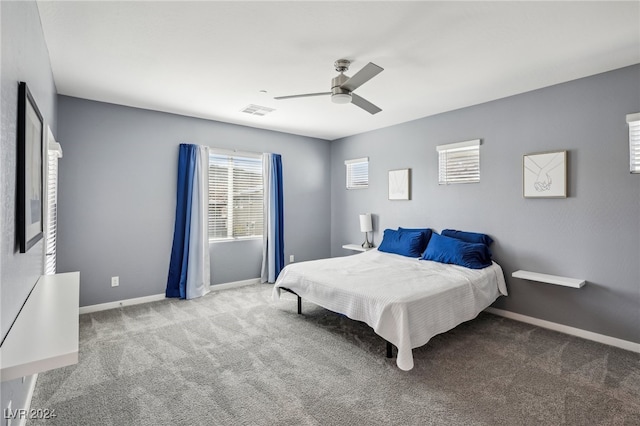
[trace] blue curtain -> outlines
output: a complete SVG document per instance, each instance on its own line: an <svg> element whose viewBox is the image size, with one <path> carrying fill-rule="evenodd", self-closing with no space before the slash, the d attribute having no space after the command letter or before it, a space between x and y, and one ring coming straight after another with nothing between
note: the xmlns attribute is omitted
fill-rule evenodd
<svg viewBox="0 0 640 426"><path fill-rule="evenodd" d="M262 266L261 281L273 283L277 278L284 265L284 244L283 201L282 166L281 155L266 153L263 156L264 201L264 213L265 222L263 242L263 259Z"/></svg>
<svg viewBox="0 0 640 426"><path fill-rule="evenodd" d="M181 144L179 148L177 195L174 235L166 291L166 297L178 297L182 299L190 299L204 295L209 291L210 281L207 208L208 204L208 147L186 144Z"/></svg>
<svg viewBox="0 0 640 426"><path fill-rule="evenodd" d="M186 298L186 283L189 249L189 244L193 187L193 178L195 173L196 157L196 146L188 144L180 144L179 150L178 169L177 196L174 234L166 292L166 297L178 297L182 299Z"/></svg>

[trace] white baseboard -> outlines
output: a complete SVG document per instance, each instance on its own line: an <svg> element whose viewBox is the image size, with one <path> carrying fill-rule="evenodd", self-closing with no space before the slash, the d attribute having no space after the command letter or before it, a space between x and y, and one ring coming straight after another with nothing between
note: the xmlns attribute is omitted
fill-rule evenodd
<svg viewBox="0 0 640 426"><path fill-rule="evenodd" d="M164 293L142 297L129 299L128 299L100 304L85 306L79 308L79 314L92 313L121 307L147 303L165 299L166 297ZM260 279L258 278L246 280L226 283L213 285L210 286L210 291L213 292L246 286L260 283Z"/></svg>
<svg viewBox="0 0 640 426"><path fill-rule="evenodd" d="M254 278L256 279L251 279L220 284L213 285L209 288L212 292L234 288L236 288L260 283L260 278Z"/></svg>
<svg viewBox="0 0 640 426"><path fill-rule="evenodd" d="M159 294L136 298L129 299L93 305L85 306L79 308L79 314L92 313L121 307L134 305L156 301L165 299L165 294Z"/></svg>
<svg viewBox="0 0 640 426"><path fill-rule="evenodd" d="M589 340L628 350L633 352L640 353L640 343L637 343L612 337L569 326L548 321L500 309L490 307L485 309L486 312L507 318L541 327Z"/></svg>

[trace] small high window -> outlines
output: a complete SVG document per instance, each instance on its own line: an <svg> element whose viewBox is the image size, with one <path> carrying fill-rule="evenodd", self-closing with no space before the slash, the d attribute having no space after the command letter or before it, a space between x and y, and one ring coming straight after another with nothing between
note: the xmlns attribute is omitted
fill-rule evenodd
<svg viewBox="0 0 640 426"><path fill-rule="evenodd" d="M640 173L640 113L636 113L627 115L627 122L629 126L629 137L630 159L630 173Z"/></svg>
<svg viewBox="0 0 640 426"><path fill-rule="evenodd" d="M345 161L346 169L346 189L357 189L368 188L368 157L355 159Z"/></svg>
<svg viewBox="0 0 640 426"><path fill-rule="evenodd" d="M462 142L442 145L436 147L439 154L439 184L475 183L480 181L480 169L479 165L480 159L480 151L479 153L480 139Z"/></svg>

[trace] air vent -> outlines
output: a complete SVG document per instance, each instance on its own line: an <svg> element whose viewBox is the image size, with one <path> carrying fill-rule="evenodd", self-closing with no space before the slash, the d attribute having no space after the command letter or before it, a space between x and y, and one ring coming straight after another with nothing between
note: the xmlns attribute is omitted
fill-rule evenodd
<svg viewBox="0 0 640 426"><path fill-rule="evenodd" d="M276 110L275 109L257 105L251 104L249 105L240 111L246 113L253 115L262 116L268 115L267 114L272 112Z"/></svg>

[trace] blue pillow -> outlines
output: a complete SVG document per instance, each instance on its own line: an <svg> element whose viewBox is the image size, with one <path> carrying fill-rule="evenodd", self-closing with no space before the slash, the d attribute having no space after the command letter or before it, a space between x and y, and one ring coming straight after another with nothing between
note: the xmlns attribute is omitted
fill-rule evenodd
<svg viewBox="0 0 640 426"><path fill-rule="evenodd" d="M383 239L378 248L379 251L398 254L405 256L419 258L422 253L424 235L422 231L404 231L402 232L390 229L386 229L383 234Z"/></svg>
<svg viewBox="0 0 640 426"><path fill-rule="evenodd" d="M414 232L418 231L423 233L423 246L421 247L420 254L422 254L426 248L427 245L430 239L432 234L432 230L429 228L419 228L411 229L399 227L398 230L400 232Z"/></svg>
<svg viewBox="0 0 640 426"><path fill-rule="evenodd" d="M469 232L461 231L450 229L446 229L441 232L441 235L454 238L470 243L481 243L490 246L493 242L492 238L485 234Z"/></svg>
<svg viewBox="0 0 640 426"><path fill-rule="evenodd" d="M458 239L440 235L436 233L433 233L426 249L421 259L462 266L473 269L482 269L491 265L491 258L488 247L484 244L480 243L469 243Z"/></svg>

